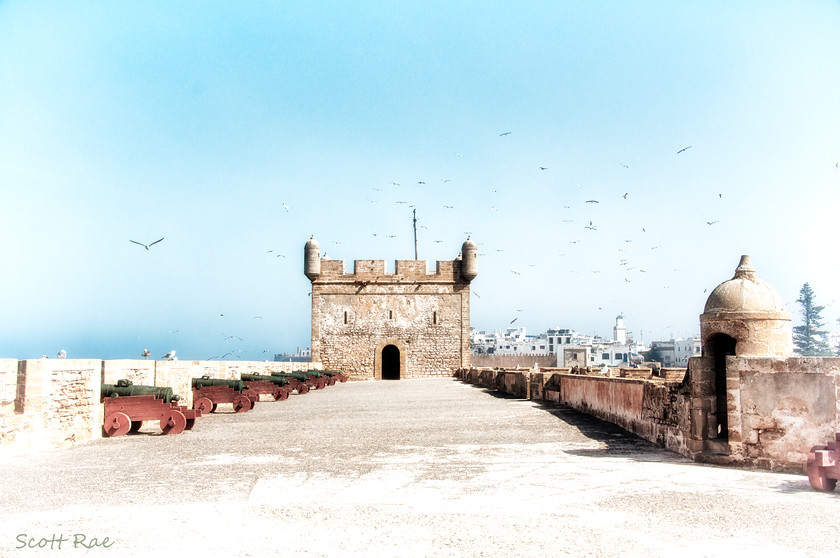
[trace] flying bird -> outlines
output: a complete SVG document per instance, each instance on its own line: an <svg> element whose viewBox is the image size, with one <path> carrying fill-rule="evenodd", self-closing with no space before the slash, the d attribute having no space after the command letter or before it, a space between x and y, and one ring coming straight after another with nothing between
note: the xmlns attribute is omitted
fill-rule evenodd
<svg viewBox="0 0 840 558"><path fill-rule="evenodd" d="M512 324L516 321L517 321L518 318L515 318L509 323Z"/></svg>
<svg viewBox="0 0 840 558"><path fill-rule="evenodd" d="M588 200L584 203L601 203L597 200L591 199L593 200Z"/></svg>
<svg viewBox="0 0 840 558"><path fill-rule="evenodd" d="M287 204L283 203L282 205L283 209L287 212L289 211L289 208Z"/></svg>
<svg viewBox="0 0 840 558"><path fill-rule="evenodd" d="M510 131L506 131L508 132L504 132L499 135L500 137L503 136L509 135L513 132Z"/></svg>
<svg viewBox="0 0 840 558"><path fill-rule="evenodd" d="M548 169L546 168L548 167L544 167L540 166L539 169L543 171Z"/></svg>
<svg viewBox="0 0 840 558"><path fill-rule="evenodd" d="M151 243L147 245L133 240L130 240L130 242L143 246L146 250L149 250L151 246L152 246L164 240L164 238L162 238L158 240Z"/></svg>
<svg viewBox="0 0 840 558"><path fill-rule="evenodd" d="M691 148L692 147L691 145L686 147L685 147L681 149L676 153L679 154Z"/></svg>
<svg viewBox="0 0 840 558"><path fill-rule="evenodd" d="M629 165L622 163L621 165L622 167L627 168L629 169Z"/></svg>
<svg viewBox="0 0 840 558"><path fill-rule="evenodd" d="M626 199L629 193L628 191L627 193L626 193L622 196L625 200Z"/></svg>
<svg viewBox="0 0 840 558"><path fill-rule="evenodd" d="M715 220L717 221L706 221L707 225L712 225L719 222L719 221Z"/></svg>

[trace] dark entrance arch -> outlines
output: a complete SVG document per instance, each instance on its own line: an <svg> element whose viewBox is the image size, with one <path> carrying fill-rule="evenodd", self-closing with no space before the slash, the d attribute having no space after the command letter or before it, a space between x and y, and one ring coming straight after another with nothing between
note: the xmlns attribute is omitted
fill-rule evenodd
<svg viewBox="0 0 840 558"><path fill-rule="evenodd" d="M386 345L382 350L382 361L381 378L384 380L399 380L401 375L400 364L400 349L394 345Z"/></svg>
<svg viewBox="0 0 840 558"><path fill-rule="evenodd" d="M728 440L728 421L726 375L726 356L735 356L737 340L725 334L719 333L711 339L712 355L714 359L715 379L715 408L714 408L716 427L710 437L725 441Z"/></svg>

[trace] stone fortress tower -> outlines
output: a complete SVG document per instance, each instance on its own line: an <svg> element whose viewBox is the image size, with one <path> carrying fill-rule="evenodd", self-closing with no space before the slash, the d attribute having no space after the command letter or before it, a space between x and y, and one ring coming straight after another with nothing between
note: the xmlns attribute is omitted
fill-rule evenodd
<svg viewBox="0 0 840 558"><path fill-rule="evenodd" d="M477 245L469 238L463 243L460 257L450 261L438 261L434 273L427 272L427 261L397 260L394 273L386 273L384 260L355 260L353 274L346 273L344 261L321 257L319 244L313 236L304 247L304 273L312 283L312 360L321 362L326 369L340 369L355 379L396 379L452 375L453 370L469 367L470 283L477 275Z"/></svg>

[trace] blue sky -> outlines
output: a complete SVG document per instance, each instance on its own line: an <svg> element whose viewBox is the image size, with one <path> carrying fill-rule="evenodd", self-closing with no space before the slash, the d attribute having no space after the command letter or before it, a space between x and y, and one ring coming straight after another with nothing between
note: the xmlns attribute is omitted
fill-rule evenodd
<svg viewBox="0 0 840 558"><path fill-rule="evenodd" d="M555 326L608 336L619 312L636 339L651 340L696 334L707 293L732 275L741 254L750 254L760 276L779 291L798 324L798 291L809 281L830 329L840 329L836 211L840 197L840 2L405 2L62 2L0 1L0 347L0 358L33 358L65 349L71 358L136 358L147 347L156 358L175 348L182 359L203 359L229 352L252 361L310 344L309 282L303 274L303 245L313 233L332 259L386 259L414 259L410 204L418 210L420 260L453 259L469 232L479 245L479 274L473 283L472 326L484 330L504 329L515 318L533 334ZM146 243L165 237L148 251L128 240Z"/></svg>

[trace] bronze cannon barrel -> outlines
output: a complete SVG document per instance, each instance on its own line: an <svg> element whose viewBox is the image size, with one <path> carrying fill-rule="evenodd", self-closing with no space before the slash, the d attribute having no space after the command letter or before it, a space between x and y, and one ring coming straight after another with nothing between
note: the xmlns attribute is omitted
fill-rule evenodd
<svg viewBox="0 0 840 558"><path fill-rule="evenodd" d="M171 387L148 386L140 385L133 385L129 380L119 380L116 385L106 384L102 384L102 398L114 398L122 396L133 396L152 395L157 399L162 399L165 403L176 402L180 400L180 396L175 395Z"/></svg>
<svg viewBox="0 0 840 558"><path fill-rule="evenodd" d="M227 386L236 391L242 391L247 389L247 385L241 380L214 379L207 377L200 378L192 378L192 388L202 389L202 387L221 386Z"/></svg>
<svg viewBox="0 0 840 558"><path fill-rule="evenodd" d="M280 376L269 375L251 374L241 374L241 379L246 382L267 381L279 386L289 385L289 381L285 378Z"/></svg>

